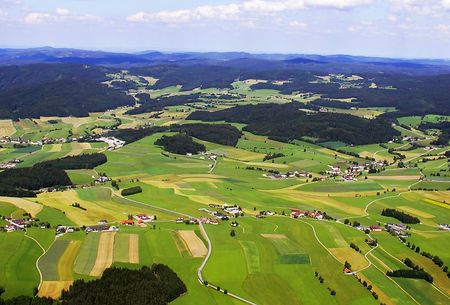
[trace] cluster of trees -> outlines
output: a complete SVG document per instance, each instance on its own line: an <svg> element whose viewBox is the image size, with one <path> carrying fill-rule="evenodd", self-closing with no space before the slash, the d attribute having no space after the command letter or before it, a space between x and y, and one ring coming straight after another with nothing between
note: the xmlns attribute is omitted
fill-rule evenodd
<svg viewBox="0 0 450 305"><path fill-rule="evenodd" d="M182 154L184 155L188 153L196 154L202 151L207 151L204 145L196 142L189 136L185 134L177 134L172 136L163 136L155 142L155 145L159 145L163 147L166 151L177 154Z"/></svg>
<svg viewBox="0 0 450 305"><path fill-rule="evenodd" d="M147 267L143 267L138 270L132 270L121 268L112 268L106 269L101 278L97 280L89 281L79 280L75 281L68 291L63 291L61 298L61 305L106 305L110 304L121 305L133 304L138 305L165 305L173 301L188 290L177 274L167 266L160 264L154 264L151 268Z"/></svg>
<svg viewBox="0 0 450 305"><path fill-rule="evenodd" d="M234 126L227 124L205 124L198 123L194 124L176 125L170 127L170 131L178 131L205 141L230 146L236 146L238 141L242 135L242 132Z"/></svg>
<svg viewBox="0 0 450 305"><path fill-rule="evenodd" d="M352 242L351 244L350 242L350 247L356 251L359 252L361 252L360 248L358 246Z"/></svg>
<svg viewBox="0 0 450 305"><path fill-rule="evenodd" d="M50 167L62 169L66 170L79 169L92 169L98 166L107 162L107 158L105 154L101 153L94 153L92 154L85 154L77 156L68 156L63 158L45 161L37 164L36 166L43 167Z"/></svg>
<svg viewBox="0 0 450 305"><path fill-rule="evenodd" d="M121 193L122 196L127 196L135 194L140 193L142 192L142 188L139 186L135 186L133 187L127 188L122 190Z"/></svg>
<svg viewBox="0 0 450 305"><path fill-rule="evenodd" d="M33 192L43 188L66 186L71 186L72 182L65 171L59 168L36 166L26 168L15 168L6 170L0 173L0 195L6 196L23 197L36 197L35 193Z"/></svg>
<svg viewBox="0 0 450 305"><path fill-rule="evenodd" d="M269 160L275 159L280 157L284 157L285 155L282 153L268 153L268 155L267 153L263 159L263 162Z"/></svg>
<svg viewBox="0 0 450 305"><path fill-rule="evenodd" d="M384 216L388 217L392 217L404 223L409 224L416 224L420 223L420 219L416 217L395 209L391 209L387 208L389 209L383 209L381 215Z"/></svg>
<svg viewBox="0 0 450 305"><path fill-rule="evenodd" d="M236 122L248 124L243 130L262 135L266 135L274 139L285 141L307 137L314 138L321 142L328 141L341 141L346 143L358 145L385 142L400 134L388 122L377 119L370 120L346 114L330 113L322 113L308 114L299 110L299 106L296 102L286 104L270 104L248 105L239 106L214 112L198 111L189 115L187 119L210 121L221 121Z"/></svg>
<svg viewBox="0 0 450 305"><path fill-rule="evenodd" d="M410 278L423 279L430 283L433 283L433 278L430 274L425 271L421 270L409 269L399 269L397 270L391 271L387 271L386 274L388 276L393 277Z"/></svg>

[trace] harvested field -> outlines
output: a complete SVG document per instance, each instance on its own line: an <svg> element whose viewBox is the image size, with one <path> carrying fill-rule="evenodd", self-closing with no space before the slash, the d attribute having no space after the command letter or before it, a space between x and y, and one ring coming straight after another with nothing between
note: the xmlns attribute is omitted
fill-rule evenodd
<svg viewBox="0 0 450 305"><path fill-rule="evenodd" d="M363 255L357 252L353 249L349 247L341 247L337 248L329 248L330 252L341 262L343 263L347 260L352 266L353 270L358 270L363 268L367 266L368 264Z"/></svg>
<svg viewBox="0 0 450 305"><path fill-rule="evenodd" d="M113 254L114 240L115 232L105 232L101 233L97 253L97 257L93 268L90 273L91 276L101 276L104 270L112 265L113 259Z"/></svg>
<svg viewBox="0 0 450 305"><path fill-rule="evenodd" d="M57 299L61 294L62 290L64 290L68 289L73 282L74 281L43 281L38 293L39 298L40 297L50 297L54 299Z"/></svg>
<svg viewBox="0 0 450 305"><path fill-rule="evenodd" d="M60 152L62 148L62 144L53 144L52 143L51 148L48 152Z"/></svg>
<svg viewBox="0 0 450 305"><path fill-rule="evenodd" d="M59 279L62 281L69 281L73 279L73 267L79 251L81 245L81 241L71 241L69 245L68 245L58 263L58 269Z"/></svg>
<svg viewBox="0 0 450 305"><path fill-rule="evenodd" d="M186 245L192 257L202 257L206 256L207 252L207 249L202 240L197 236L193 230L181 230L179 231L178 232L178 236L179 235Z"/></svg>
<svg viewBox="0 0 450 305"><path fill-rule="evenodd" d="M282 239L287 238L286 235L282 234L261 234L262 237L272 239Z"/></svg>
<svg viewBox="0 0 450 305"><path fill-rule="evenodd" d="M129 237L129 263L135 264L139 264L139 235L137 234L130 234Z"/></svg>
<svg viewBox="0 0 450 305"><path fill-rule="evenodd" d="M10 136L15 133L16 130L11 120L0 120L0 137L9 136Z"/></svg>
<svg viewBox="0 0 450 305"><path fill-rule="evenodd" d="M23 210L29 213L34 217L42 210L43 206L37 203L24 199L20 198L6 197L0 197L0 201L12 204L18 208Z"/></svg>
<svg viewBox="0 0 450 305"><path fill-rule="evenodd" d="M91 149L91 147L90 143L86 143L72 142L71 145L71 151L65 156L76 156L82 154L84 150Z"/></svg>

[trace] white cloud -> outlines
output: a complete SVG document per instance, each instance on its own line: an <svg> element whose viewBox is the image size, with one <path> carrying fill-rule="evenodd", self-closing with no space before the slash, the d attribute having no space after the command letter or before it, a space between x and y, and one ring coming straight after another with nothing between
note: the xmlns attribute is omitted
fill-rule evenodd
<svg viewBox="0 0 450 305"><path fill-rule="evenodd" d="M68 9L64 8L58 8L55 10L56 14L66 16L70 14L70 11Z"/></svg>
<svg viewBox="0 0 450 305"><path fill-rule="evenodd" d="M54 22L77 21L101 21L100 17L88 14L77 14L71 13L68 9L62 8L57 8L54 13L40 12L32 12L27 14L23 19L24 22L28 24L40 24L48 22Z"/></svg>
<svg viewBox="0 0 450 305"><path fill-rule="evenodd" d="M134 22L152 22L175 23L184 23L196 20L208 19L231 20L237 20L240 13L240 6L236 4L228 4L230 5L208 6L200 6L194 9L188 10L161 11L154 13L139 12L133 15L127 17L127 21Z"/></svg>
<svg viewBox="0 0 450 305"><path fill-rule="evenodd" d="M9 14L7 12L0 9L0 19L1 17L5 17Z"/></svg>
<svg viewBox="0 0 450 305"><path fill-rule="evenodd" d="M293 21L289 22L289 26L293 28L300 29L304 29L308 27L308 25L306 23L298 21L294 20L296 21Z"/></svg>
<svg viewBox="0 0 450 305"><path fill-rule="evenodd" d="M392 9L395 11L402 12L406 11L410 13L414 13L420 15L440 15L450 10L450 0L392 0L391 1L393 4Z"/></svg>
<svg viewBox="0 0 450 305"><path fill-rule="evenodd" d="M223 5L200 6L192 9L152 12L139 12L129 16L126 19L131 22L152 22L175 23L184 23L199 20L209 19L224 20L247 20L256 15L263 15L280 13L289 11L290 12L308 8L327 9L348 9L359 6L371 4L375 0L245 0L239 3L234 3Z"/></svg>
<svg viewBox="0 0 450 305"><path fill-rule="evenodd" d="M24 22L30 24L40 24L45 22L51 19L51 15L47 13L33 12L28 14L24 17Z"/></svg>

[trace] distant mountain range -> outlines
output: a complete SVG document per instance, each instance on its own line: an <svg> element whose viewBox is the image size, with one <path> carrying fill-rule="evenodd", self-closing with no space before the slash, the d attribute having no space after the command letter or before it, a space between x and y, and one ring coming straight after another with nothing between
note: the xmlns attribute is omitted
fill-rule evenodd
<svg viewBox="0 0 450 305"><path fill-rule="evenodd" d="M122 53L62 48L43 47L41 48L17 49L0 49L0 65L21 65L37 63L69 63L110 66L123 68L165 64L188 65L201 64L240 67L241 65L265 68L285 68L289 67L312 70L322 70L347 73L352 71L377 72L393 71L416 74L423 74L450 73L450 60L412 59L399 59L343 55L331 55L327 56L321 55L293 54L253 54L242 52L207 52L203 53L193 52L182 52L166 53L155 51L147 51L136 53Z"/></svg>

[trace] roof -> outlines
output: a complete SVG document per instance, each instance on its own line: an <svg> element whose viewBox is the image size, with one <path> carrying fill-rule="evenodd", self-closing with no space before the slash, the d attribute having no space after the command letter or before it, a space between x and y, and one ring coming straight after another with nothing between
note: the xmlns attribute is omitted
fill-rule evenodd
<svg viewBox="0 0 450 305"><path fill-rule="evenodd" d="M121 223L124 224L134 224L134 221L132 220L122 220Z"/></svg>
<svg viewBox="0 0 450 305"><path fill-rule="evenodd" d="M345 267L343 271L345 272L343 273L351 273L352 271L350 269L346 268Z"/></svg>

